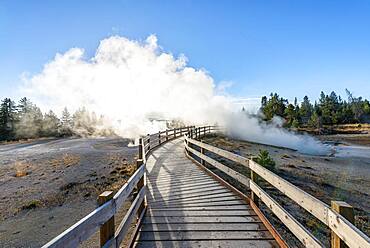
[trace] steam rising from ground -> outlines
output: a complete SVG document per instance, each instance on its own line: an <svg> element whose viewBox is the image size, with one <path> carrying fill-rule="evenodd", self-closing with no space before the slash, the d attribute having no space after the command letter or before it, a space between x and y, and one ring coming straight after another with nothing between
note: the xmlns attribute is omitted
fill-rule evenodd
<svg viewBox="0 0 370 248"><path fill-rule="evenodd" d="M232 114L227 120L226 127L227 127L226 131L229 136L240 139L269 145L280 146L297 150L302 153L318 155L328 155L331 151L329 146L322 143L311 136L307 135L295 134L286 130L287 129L282 128L282 120L276 116L271 123L260 123L257 118L253 118L247 115L238 113L240 114Z"/></svg>
<svg viewBox="0 0 370 248"><path fill-rule="evenodd" d="M131 40L124 37L115 36L102 40L94 56L88 59L84 54L84 50L79 48L73 48L62 54L57 54L53 60L45 65L41 73L24 79L23 93L32 98L45 110L51 108L59 114L66 105L72 112L83 106L107 117L121 136L131 138L166 128L165 122L152 121L153 119L166 120L179 120L186 124L193 124L197 125L215 123L226 126L231 135L253 141L269 144L287 146L301 151L305 150L316 153L322 150L320 143L311 138L295 135L274 126L258 123L257 119L249 117L243 113L235 113L240 110L233 108L232 97L217 94L214 82L211 76L203 69L197 69L187 66L187 58L182 55L175 57L171 54L163 51L158 45L156 36L152 35L142 42Z"/></svg>

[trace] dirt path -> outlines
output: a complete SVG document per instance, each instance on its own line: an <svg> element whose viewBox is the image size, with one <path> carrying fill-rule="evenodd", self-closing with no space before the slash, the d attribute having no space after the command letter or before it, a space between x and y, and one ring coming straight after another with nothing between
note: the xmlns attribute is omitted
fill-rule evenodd
<svg viewBox="0 0 370 248"><path fill-rule="evenodd" d="M137 151L137 147L127 147L129 140L108 138L98 138L94 139L58 139L44 140L23 144L14 144L0 145L0 247L39 247L87 214L96 207L96 196L106 190L115 190L122 186L134 169L133 162Z"/></svg>

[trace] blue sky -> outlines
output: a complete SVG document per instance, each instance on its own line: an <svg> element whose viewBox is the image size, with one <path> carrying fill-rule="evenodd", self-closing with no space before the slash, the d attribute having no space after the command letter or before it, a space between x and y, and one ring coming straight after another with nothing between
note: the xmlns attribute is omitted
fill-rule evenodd
<svg viewBox="0 0 370 248"><path fill-rule="evenodd" d="M54 57L57 52L64 52L73 47L85 48L88 55L93 55L100 40L111 35L121 35L133 39L144 40L149 34L156 34L162 47L175 55L182 53L188 57L190 65L199 68L206 68L218 84L222 81L232 81L233 85L229 90L231 94L242 98L258 97L275 91L290 99L297 95L301 99L305 94L316 99L322 89L327 92L334 90L344 96L344 89L349 88L355 94L370 98L370 1L259 1L127 1L8 1L0 0L0 97L16 95L17 87L21 84L20 75L25 72L32 75L41 71L43 65Z"/></svg>

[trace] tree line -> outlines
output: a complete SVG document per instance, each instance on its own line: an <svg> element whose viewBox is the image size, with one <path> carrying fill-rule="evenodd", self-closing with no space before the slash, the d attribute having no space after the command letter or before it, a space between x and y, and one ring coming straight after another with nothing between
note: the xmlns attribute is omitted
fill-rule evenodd
<svg viewBox="0 0 370 248"><path fill-rule="evenodd" d="M347 99L344 99L333 91L328 95L323 92L321 92L319 99L312 104L307 95L299 105L296 97L293 104L276 93L271 93L269 97L263 96L261 100L261 105L260 109L264 120L269 121L275 116L279 116L285 119L285 127L295 127L293 128L304 127L319 128L323 125L350 124L357 123L370 123L370 105L369 100L354 96L350 91L346 89Z"/></svg>
<svg viewBox="0 0 370 248"><path fill-rule="evenodd" d="M105 123L104 116L97 117L94 112L90 112L83 107L71 114L65 106L60 119L51 109L49 112L43 114L39 107L24 96L17 104L9 98L6 98L1 101L0 110L0 141L7 141L45 137L63 137L77 135L77 136L100 135L113 135L114 133L113 129L109 127L105 127Z"/></svg>

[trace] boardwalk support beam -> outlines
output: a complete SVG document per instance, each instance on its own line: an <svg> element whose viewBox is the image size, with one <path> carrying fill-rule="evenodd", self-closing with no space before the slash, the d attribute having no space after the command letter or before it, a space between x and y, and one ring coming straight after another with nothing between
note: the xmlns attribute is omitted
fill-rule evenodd
<svg viewBox="0 0 370 248"><path fill-rule="evenodd" d="M258 208L259 206L259 199L257 195L252 191L251 192L251 199ZM251 181L256 182L254 183L258 184L258 175L252 170L250 170L250 177Z"/></svg>
<svg viewBox="0 0 370 248"><path fill-rule="evenodd" d="M353 207L345 202L341 201L331 201L331 208L352 223L354 223L354 211ZM338 235L336 235L334 231L331 231L331 247L334 248L345 248L349 247L343 242Z"/></svg>
<svg viewBox="0 0 370 248"><path fill-rule="evenodd" d="M114 237L115 231L115 227L114 214L111 218L100 227L100 247L103 247L106 243L108 241L112 238ZM98 205L101 206L113 198L113 192L111 191L106 191L104 192L98 196Z"/></svg>
<svg viewBox="0 0 370 248"><path fill-rule="evenodd" d="M203 154L204 156L205 152L205 149L201 147L200 150L201 154ZM206 161L201 158L201 164L204 166L206 162Z"/></svg>
<svg viewBox="0 0 370 248"><path fill-rule="evenodd" d="M139 140L139 159L143 159L143 140L141 137Z"/></svg>
<svg viewBox="0 0 370 248"><path fill-rule="evenodd" d="M144 171L144 174L140 180L138 181L137 186L137 192L141 192L140 191L145 185L146 178L146 174ZM141 204L139 208L137 213L138 217L139 218L144 210L146 205L146 199L144 196L144 199ZM143 160L142 159L138 159L137 162L137 170L143 164Z"/></svg>

